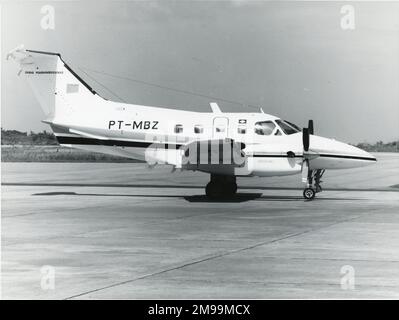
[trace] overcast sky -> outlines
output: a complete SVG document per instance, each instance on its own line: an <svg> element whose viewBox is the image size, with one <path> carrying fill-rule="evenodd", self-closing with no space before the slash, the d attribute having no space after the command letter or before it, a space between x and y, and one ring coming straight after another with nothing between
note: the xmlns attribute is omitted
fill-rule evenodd
<svg viewBox="0 0 399 320"><path fill-rule="evenodd" d="M60 52L66 62L100 94L110 99L148 105L154 105L200 111L210 111L209 102L215 99L195 96L93 72L86 69L100 71L122 77L238 102L238 104L217 100L223 111L254 111L246 104L262 106L265 112L285 118L302 126L310 118L314 119L316 134L354 143L361 142L390 141L399 138L399 3L355 2L355 30L342 30L341 25L341 2L263 2L233 1L199 1L192 3L181 1L50 1L43 2L9 1L2 2L1 33L2 71L1 124L3 128L26 131L48 129L41 121L45 117L26 82L17 75L17 66L4 60L6 53L21 43L28 49ZM40 25L41 16L40 9L45 3L55 7L55 30L43 30ZM115 95L104 89L100 84L110 89ZM90 76L85 75L81 70L88 72Z"/></svg>

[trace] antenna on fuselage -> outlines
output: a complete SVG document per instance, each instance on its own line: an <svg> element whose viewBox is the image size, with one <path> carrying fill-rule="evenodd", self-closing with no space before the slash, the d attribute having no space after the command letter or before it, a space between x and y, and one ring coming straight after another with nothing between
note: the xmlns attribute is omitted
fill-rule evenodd
<svg viewBox="0 0 399 320"><path fill-rule="evenodd" d="M210 105L211 108L213 113L222 113L222 112L217 103L215 102L211 102Z"/></svg>

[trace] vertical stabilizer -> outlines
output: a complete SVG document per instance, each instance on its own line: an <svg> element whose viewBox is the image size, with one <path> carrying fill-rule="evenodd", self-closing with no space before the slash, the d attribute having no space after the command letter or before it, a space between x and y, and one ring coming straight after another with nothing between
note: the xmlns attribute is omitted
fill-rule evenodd
<svg viewBox="0 0 399 320"><path fill-rule="evenodd" d="M45 122L57 122L62 123L70 117L79 112L83 112L89 107L101 99L91 87L85 82L62 60L61 55L57 53L29 50L25 50L23 46L19 46L7 55L7 59L11 58L17 62L21 69L19 73L26 77L30 85L46 116Z"/></svg>

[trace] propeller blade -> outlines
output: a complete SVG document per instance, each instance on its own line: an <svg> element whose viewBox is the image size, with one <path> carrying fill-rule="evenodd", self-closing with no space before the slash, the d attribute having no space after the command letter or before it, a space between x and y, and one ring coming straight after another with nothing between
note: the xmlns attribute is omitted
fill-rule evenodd
<svg viewBox="0 0 399 320"><path fill-rule="evenodd" d="M313 136L314 132L313 120L309 120L308 125L309 134L312 134Z"/></svg>
<svg viewBox="0 0 399 320"><path fill-rule="evenodd" d="M303 131L302 138L304 151L308 151L309 149L309 129L307 128L303 128Z"/></svg>

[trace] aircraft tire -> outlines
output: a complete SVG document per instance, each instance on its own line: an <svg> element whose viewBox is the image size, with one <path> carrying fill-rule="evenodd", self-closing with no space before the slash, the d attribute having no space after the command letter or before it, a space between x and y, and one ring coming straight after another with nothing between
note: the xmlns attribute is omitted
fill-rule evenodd
<svg viewBox="0 0 399 320"><path fill-rule="evenodd" d="M313 188L305 188L303 192L303 195L306 200L313 200L315 198L316 192Z"/></svg>
<svg viewBox="0 0 399 320"><path fill-rule="evenodd" d="M237 185L234 181L233 183L230 183L227 185L225 190L227 191L226 193L231 196L232 195L236 194L237 190Z"/></svg>
<svg viewBox="0 0 399 320"><path fill-rule="evenodd" d="M210 198L220 198L232 196L237 193L237 185L234 181L234 183L229 183L225 184L219 183L209 182L206 187L206 196Z"/></svg>
<svg viewBox="0 0 399 320"><path fill-rule="evenodd" d="M212 182L209 182L206 187L206 196L210 198L221 198L223 195L223 185Z"/></svg>

